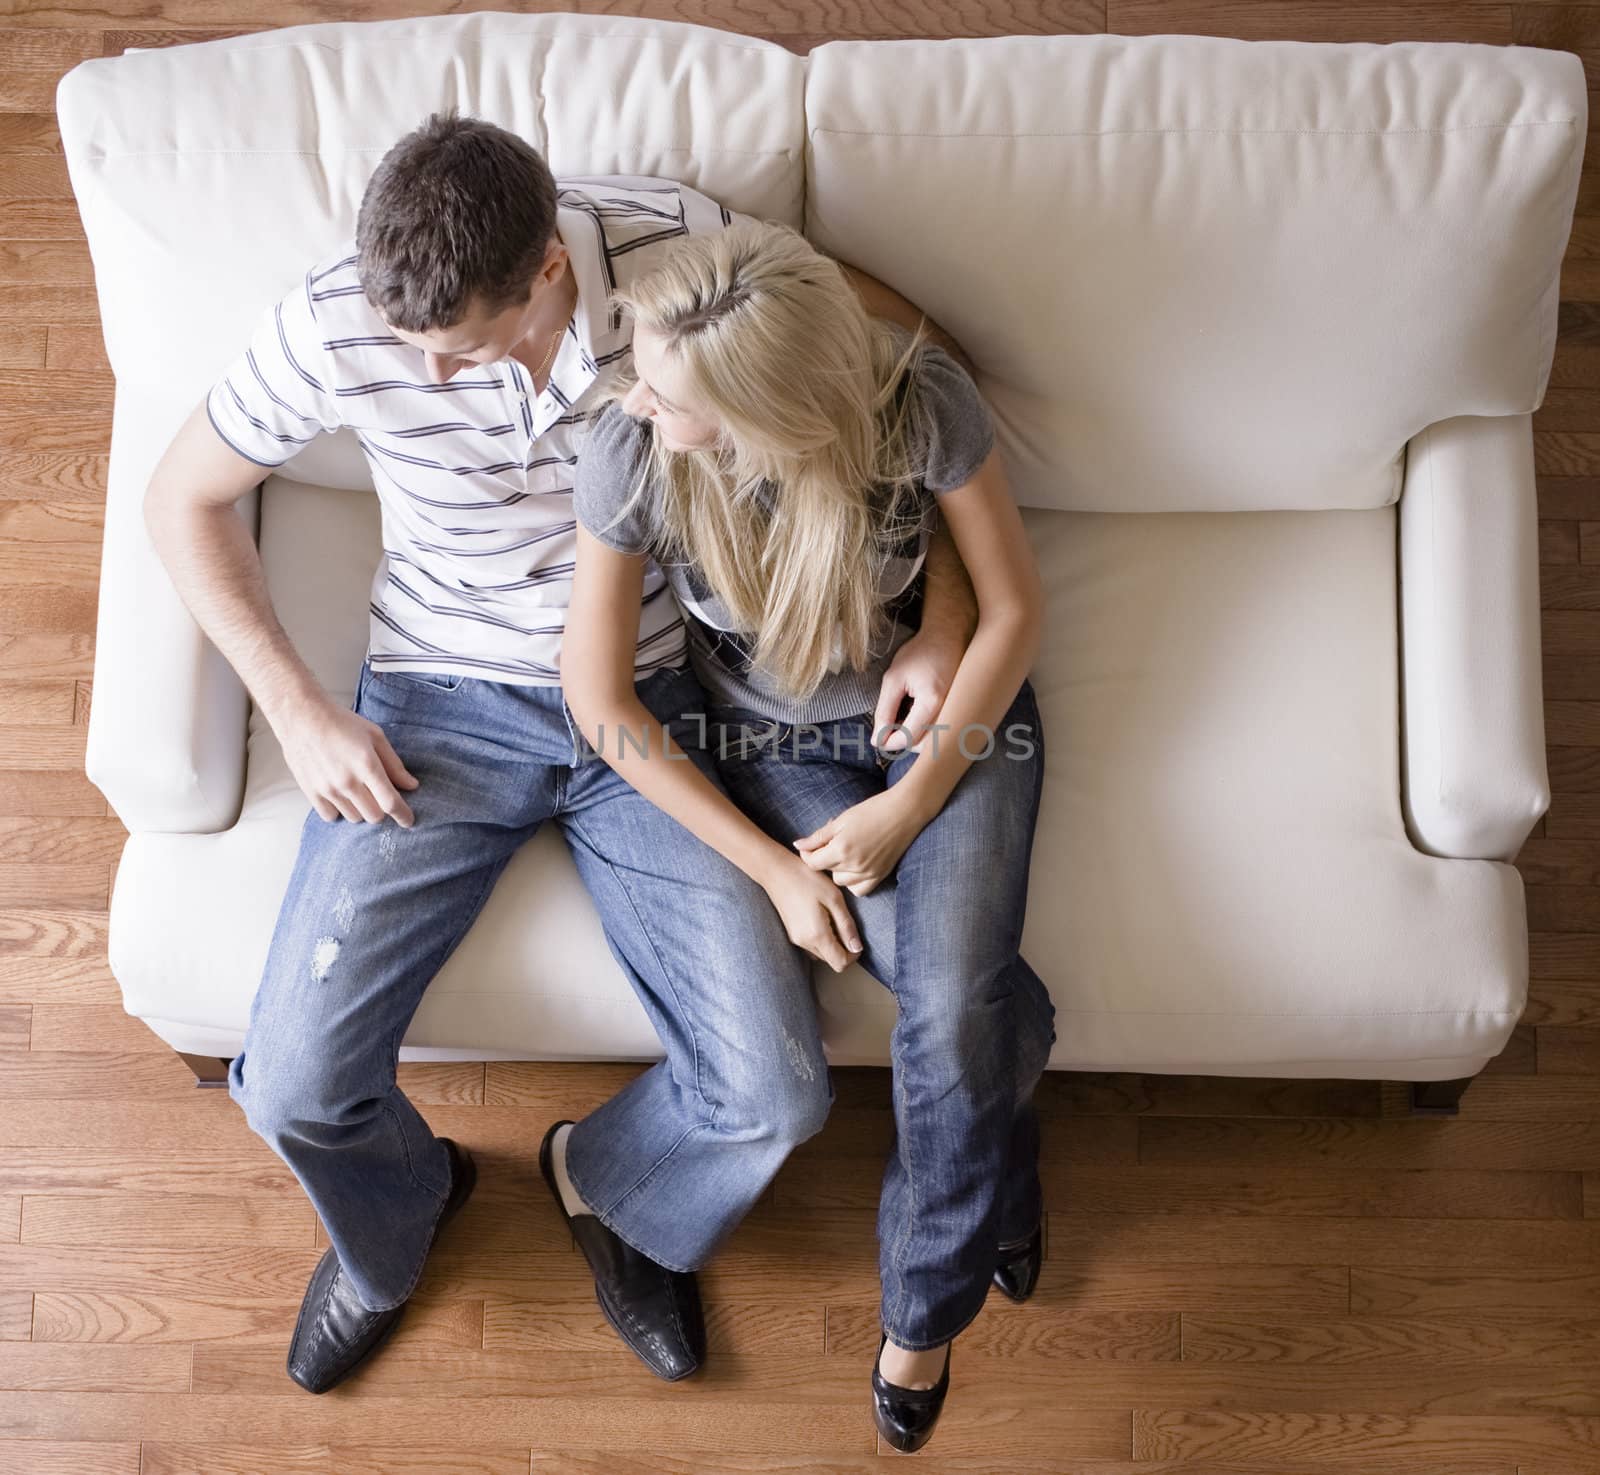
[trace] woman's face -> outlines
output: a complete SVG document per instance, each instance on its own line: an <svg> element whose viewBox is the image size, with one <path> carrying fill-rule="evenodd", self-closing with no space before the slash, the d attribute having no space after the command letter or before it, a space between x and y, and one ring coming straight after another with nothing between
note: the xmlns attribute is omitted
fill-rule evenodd
<svg viewBox="0 0 1600 1475"><path fill-rule="evenodd" d="M625 413L636 418L651 420L666 447L677 452L708 448L716 442L723 429L717 421L695 407L683 386L681 366L669 359L662 337L649 327L636 326L633 339L633 357L637 380L620 402Z"/></svg>

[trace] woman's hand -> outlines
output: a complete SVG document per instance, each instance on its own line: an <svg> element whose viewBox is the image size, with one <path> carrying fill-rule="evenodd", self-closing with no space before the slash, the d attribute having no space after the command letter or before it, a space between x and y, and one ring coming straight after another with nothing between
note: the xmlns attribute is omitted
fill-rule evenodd
<svg viewBox="0 0 1600 1475"><path fill-rule="evenodd" d="M761 884L778 912L791 942L841 973L860 955L862 946L854 920L837 885L824 874L811 869L799 859L779 853L774 874Z"/></svg>
<svg viewBox="0 0 1600 1475"><path fill-rule="evenodd" d="M812 833L793 842L805 863L816 871L831 872L834 882L857 895L867 895L889 876L908 847L930 818L916 809L898 784L846 809Z"/></svg>

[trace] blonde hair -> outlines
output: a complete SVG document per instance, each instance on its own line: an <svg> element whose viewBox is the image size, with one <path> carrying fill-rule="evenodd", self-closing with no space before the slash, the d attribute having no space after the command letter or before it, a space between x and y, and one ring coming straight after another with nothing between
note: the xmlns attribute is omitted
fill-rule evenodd
<svg viewBox="0 0 1600 1475"><path fill-rule="evenodd" d="M883 564L925 520L919 489L927 443L913 366L922 348L921 332L904 348L889 325L870 318L839 266L786 226L744 221L721 232L677 241L659 265L613 296L643 326L658 334L696 405L718 418L725 430L716 447L671 451L652 428L650 455L628 509L652 487L660 494L653 515L663 562L686 560L697 566L740 630L755 632L752 661L794 700L811 696L831 669L836 648L852 669L864 669L888 626L878 593ZM618 398L631 386L631 376L612 390Z"/></svg>

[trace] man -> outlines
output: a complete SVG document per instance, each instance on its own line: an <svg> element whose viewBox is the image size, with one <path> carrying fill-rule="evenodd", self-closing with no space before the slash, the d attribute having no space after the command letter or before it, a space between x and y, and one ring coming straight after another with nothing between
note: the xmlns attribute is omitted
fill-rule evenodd
<svg viewBox="0 0 1600 1475"><path fill-rule="evenodd" d="M439 1230L471 1194L476 1171L466 1150L434 1134L394 1082L399 1046L424 990L464 935L512 854L547 819L560 825L616 955L659 1032L667 1057L575 1127L559 1122L541 1146L541 1166L595 1274L600 1305L631 1349L667 1380L692 1374L705 1354L696 1269L754 1202L793 1147L820 1129L831 1100L805 964L764 895L738 871L633 790L582 741L560 696L559 653L573 558L572 467L608 376L629 358L630 328L607 295L683 233L719 229L733 217L700 193L665 180L553 180L536 150L484 121L438 114L387 153L365 190L355 242L318 264L265 318L251 345L177 434L147 492L146 523L181 595L266 716L311 807L231 1087L253 1127L286 1160L314 1203L332 1242L309 1282L287 1357L290 1377L314 1393L335 1386L393 1331ZM360 439L381 501L384 554L373 583L369 648L351 711L329 700L272 613L255 548L232 504L315 436L345 427ZM637 645L636 680L644 704L709 775L681 622L659 571L650 571ZM917 702L907 727L930 719L937 670L954 670L967 632L958 567L940 586L954 591L896 669ZM870 306L915 321L914 310L870 279L858 279Z"/></svg>

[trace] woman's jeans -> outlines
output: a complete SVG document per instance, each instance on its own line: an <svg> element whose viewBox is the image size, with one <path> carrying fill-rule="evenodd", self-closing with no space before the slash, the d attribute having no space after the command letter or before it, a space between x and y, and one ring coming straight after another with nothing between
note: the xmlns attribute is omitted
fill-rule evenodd
<svg viewBox="0 0 1600 1475"><path fill-rule="evenodd" d="M986 734L965 733L963 751L975 758L940 813L913 840L890 879L866 896L844 895L861 932L863 966L895 994L898 1017L891 1044L896 1142L883 1181L878 1222L883 1328L895 1342L913 1351L937 1347L968 1326L984 1302L1001 1246L1024 1241L1040 1223L1039 1140L1032 1096L1054 1040L1052 1003L1044 986L1019 953L1044 759L1039 714L1031 685L1025 682L982 758ZM707 729L727 791L766 832L785 845L905 777L918 755L879 756L873 748L871 714L815 725L790 726L737 707L713 706Z"/></svg>
<svg viewBox="0 0 1600 1475"><path fill-rule="evenodd" d="M252 1126L290 1166L311 1199L359 1297L372 1310L388 1309L407 1299L419 1277L450 1182L447 1152L395 1082L399 1046L426 987L466 933L512 854L548 819L560 826L616 955L658 1032L667 1056L574 1128L568 1142L568 1172L586 1203L624 1240L670 1269L696 1269L759 1197L793 1147L820 1130L831 1100L807 969L766 895L739 870L642 796L598 756L575 727L558 686L526 687L448 675L375 672L364 663L353 710L380 726L419 786L405 795L416 817L413 828L308 817L241 1053L233 1062L229 1084ZM714 783L717 768L704 746L703 694L690 669L657 672L638 686L639 697ZM561 916L542 919L557 953Z"/></svg>

